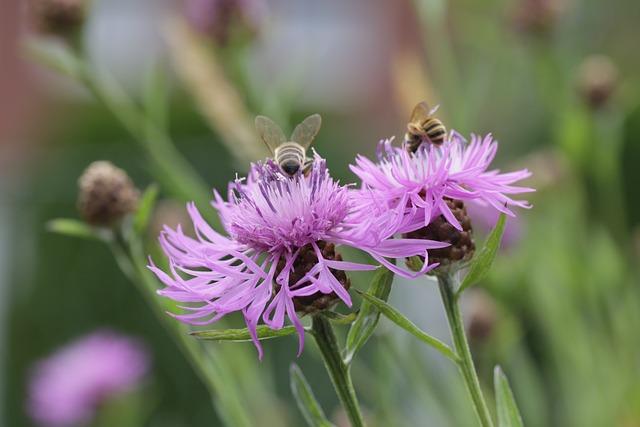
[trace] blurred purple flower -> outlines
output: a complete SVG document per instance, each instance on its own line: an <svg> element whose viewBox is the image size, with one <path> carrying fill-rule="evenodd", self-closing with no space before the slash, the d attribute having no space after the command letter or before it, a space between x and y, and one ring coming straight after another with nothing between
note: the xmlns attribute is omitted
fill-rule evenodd
<svg viewBox="0 0 640 427"><path fill-rule="evenodd" d="M514 206L525 208L531 207L527 202L513 199L509 196L534 191L530 188L512 185L530 176L529 170L524 170L508 173L488 169L497 151L498 145L489 134L483 138L473 134L469 144L459 133L453 132L445 143L440 146L425 143L413 155L403 147L392 147L391 140L381 141L378 152L378 163L374 162L363 156L358 156L351 169L362 181L362 187L359 192L358 208L363 214L390 210L395 212L394 232L405 233L425 227L436 217L441 215L458 230L462 231L462 227L447 204L447 199L472 201L489 206L510 216L516 216L509 207Z"/></svg>
<svg viewBox="0 0 640 427"><path fill-rule="evenodd" d="M192 28L201 33L212 35L219 43L224 44L235 27L253 33L257 33L266 14L266 3L262 0L184 0L184 5L185 15Z"/></svg>
<svg viewBox="0 0 640 427"><path fill-rule="evenodd" d="M149 361L147 352L138 341L108 330L101 330L76 340L44 360L37 363L33 371L29 387L28 412L39 425L60 427L78 425L90 422L100 404L111 397L130 390L137 385L148 370Z"/></svg>
<svg viewBox="0 0 640 427"><path fill-rule="evenodd" d="M299 332L299 353L304 344L304 331L295 309L295 301L313 295L334 294L350 307L351 299L345 285L337 278L345 276L344 271L371 270L376 266L342 261L339 256L328 256L324 245L346 245L365 251L379 262L405 276L416 276L397 267L384 258L403 258L416 255L426 256L426 250L446 246L439 242L415 239L393 239L394 230L389 228L388 213L360 220L359 213L354 211L353 190L331 179L325 160L316 155L308 177L301 173L291 177L283 175L278 166L271 160L253 165L247 179L237 179L229 184L229 200L225 201L216 191L213 206L218 211L229 237L217 233L203 219L193 203L188 208L198 239L187 237L179 226L175 231L166 226L159 241L169 260L169 275L151 263L149 267L167 287L158 293L179 302L196 303L186 308L191 313L174 316L182 321L193 324L209 324L232 312L241 311L261 358L262 349L256 335L256 328L260 318L272 329L283 328L286 313ZM426 264L423 273L430 268Z"/></svg>

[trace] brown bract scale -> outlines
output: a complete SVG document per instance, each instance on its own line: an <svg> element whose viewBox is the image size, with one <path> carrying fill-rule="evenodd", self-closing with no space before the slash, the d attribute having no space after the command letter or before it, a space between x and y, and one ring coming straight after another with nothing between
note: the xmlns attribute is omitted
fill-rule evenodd
<svg viewBox="0 0 640 427"><path fill-rule="evenodd" d="M29 3L30 15L37 30L42 33L65 37L70 36L77 32L82 26L85 19L87 0L31 0Z"/></svg>
<svg viewBox="0 0 640 427"><path fill-rule="evenodd" d="M339 298L335 293L325 294L317 292L311 295L293 298L294 307L297 312L305 314L313 314L330 308L338 302ZM289 278L289 285L292 286L305 276L318 262L316 254L311 244L303 246L293 266L293 270ZM322 256L328 260L342 261L342 256L338 253L336 253L334 244L318 240L317 244L322 252ZM334 276L347 291L350 287L350 280L344 271L329 269ZM276 270L276 277L284 267L285 262L281 259ZM281 285L276 284L276 293L279 289Z"/></svg>
<svg viewBox="0 0 640 427"><path fill-rule="evenodd" d="M435 270L449 266L452 262L467 261L473 256L475 249L475 245L473 241L471 221L463 202L459 200L446 199L447 205L461 225L463 230L459 231L452 225L441 215L431 221L431 223L427 226L404 235L408 238L435 240L452 244L445 248L429 250L429 263L438 263L441 265Z"/></svg>
<svg viewBox="0 0 640 427"><path fill-rule="evenodd" d="M139 192L125 171L106 161L98 161L91 163L78 180L79 189L78 208L83 219L88 223L95 226L112 226L128 214L133 213L137 208Z"/></svg>

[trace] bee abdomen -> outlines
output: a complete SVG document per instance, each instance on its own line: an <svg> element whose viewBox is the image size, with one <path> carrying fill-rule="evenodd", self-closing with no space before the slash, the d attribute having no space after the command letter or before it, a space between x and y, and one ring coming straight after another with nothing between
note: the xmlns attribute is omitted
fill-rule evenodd
<svg viewBox="0 0 640 427"><path fill-rule="evenodd" d="M425 122L423 126L424 132L427 137L431 143L438 145L443 144L447 132L445 127L441 121L435 118L431 118Z"/></svg>
<svg viewBox="0 0 640 427"><path fill-rule="evenodd" d="M305 162L305 151L303 147L294 142L287 142L282 144L276 149L275 156L275 160L284 172L291 175L295 174L302 166Z"/></svg>

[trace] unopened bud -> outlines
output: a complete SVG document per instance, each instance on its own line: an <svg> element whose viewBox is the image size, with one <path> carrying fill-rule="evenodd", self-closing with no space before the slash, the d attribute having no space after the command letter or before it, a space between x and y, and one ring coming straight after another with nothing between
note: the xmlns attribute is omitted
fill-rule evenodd
<svg viewBox="0 0 640 427"><path fill-rule="evenodd" d="M81 28L85 20L87 5L87 0L30 0L29 6L30 10L30 15L37 30L42 33L52 35L63 37L69 37L75 35Z"/></svg>
<svg viewBox="0 0 640 427"><path fill-rule="evenodd" d="M542 35L548 32L561 14L567 8L567 0L519 0L513 13L513 20L515 28L523 33L537 35Z"/></svg>
<svg viewBox="0 0 640 427"><path fill-rule="evenodd" d="M580 94L587 105L593 109L599 109L606 105L614 92L617 85L618 77L618 73L617 68L608 56L601 55L592 55L585 59L580 66L578 74L578 85Z"/></svg>
<svg viewBox="0 0 640 427"><path fill-rule="evenodd" d="M136 210L139 196L139 192L125 171L106 161L98 161L91 163L78 180L79 189L78 208L83 219L89 224L97 226L112 226L129 214Z"/></svg>

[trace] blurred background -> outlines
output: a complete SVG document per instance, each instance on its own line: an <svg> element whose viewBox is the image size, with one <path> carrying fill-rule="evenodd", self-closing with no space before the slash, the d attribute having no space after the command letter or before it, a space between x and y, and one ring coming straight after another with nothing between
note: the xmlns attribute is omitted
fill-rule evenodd
<svg viewBox="0 0 640 427"><path fill-rule="evenodd" d="M527 167L535 173L527 184L539 190L531 197L534 208L510 220L501 253L488 279L462 302L482 383L490 391L493 366L499 363L508 374L527 426L640 426L640 167L640 55L635 54L640 36L640 10L634 0L490 0L309 1L291 0L94 0L86 4L81 0L7 1L0 5L0 397L0 425L32 426L26 407L28 383L34 363L79 336L106 327L137 337L149 348L153 366L138 391L135 426L220 426L205 388L103 244L46 232L45 223L54 217L76 218L77 179L92 160L108 160L127 171L139 189L157 181L161 195L146 237L146 253L156 253L155 240L160 224L185 223L184 201L208 199L210 188L225 189L228 181L266 153L253 134L252 117L267 114L289 131L306 113L319 112L324 124L314 146L327 159L333 175L345 183L356 181L347 167L357 153L373 156L378 139L402 135L412 107L421 100L440 105L439 116L447 126L465 134L491 132L501 144L495 165L504 170ZM353 366L354 382L372 426L466 426L475 423L459 375L448 362L384 320ZM301 366L325 410L338 425L347 425L313 344L296 360L294 337L266 342L264 360L260 363L251 344L210 344L224 348L241 347L245 388L256 393L248 410L267 415L254 425L303 425L289 389L288 368L293 360ZM396 279L390 301L419 326L450 342L435 283L426 278L411 283ZM73 78L74 63L65 54L67 48L80 52L91 73L107 83L97 91ZM131 105L145 109L155 130L144 133L129 122ZM497 220L481 212L472 212L478 242ZM42 49L66 75L43 65ZM353 275L354 285L365 289L368 277ZM186 171L177 183L168 170Z"/></svg>

